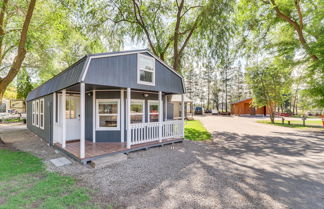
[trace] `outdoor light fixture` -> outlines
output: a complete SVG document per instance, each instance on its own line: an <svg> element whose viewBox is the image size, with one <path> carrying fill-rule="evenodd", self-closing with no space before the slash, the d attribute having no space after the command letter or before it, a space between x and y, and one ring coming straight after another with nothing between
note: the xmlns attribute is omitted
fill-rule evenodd
<svg viewBox="0 0 324 209"><path fill-rule="evenodd" d="M150 95L146 93L145 93L142 95L146 98Z"/></svg>

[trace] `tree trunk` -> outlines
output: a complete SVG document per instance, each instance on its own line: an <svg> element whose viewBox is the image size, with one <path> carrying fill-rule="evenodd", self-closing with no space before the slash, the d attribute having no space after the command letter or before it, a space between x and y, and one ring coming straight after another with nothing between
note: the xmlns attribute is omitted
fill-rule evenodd
<svg viewBox="0 0 324 209"><path fill-rule="evenodd" d="M22 29L16 57L14 59L10 69L8 73L4 78L0 78L0 101L2 101L3 96L6 89L10 83L11 83L18 73L25 58L26 52L25 45L27 40L27 36L29 27L32 17L36 2L36 0L31 0L28 8L24 23Z"/></svg>

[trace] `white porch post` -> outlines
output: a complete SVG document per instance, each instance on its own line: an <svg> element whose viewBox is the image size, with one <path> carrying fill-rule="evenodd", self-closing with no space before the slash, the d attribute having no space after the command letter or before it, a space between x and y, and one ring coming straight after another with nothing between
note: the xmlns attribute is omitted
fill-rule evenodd
<svg viewBox="0 0 324 209"><path fill-rule="evenodd" d="M85 83L80 83L80 125L80 158L84 158L85 156Z"/></svg>
<svg viewBox="0 0 324 209"><path fill-rule="evenodd" d="M126 116L127 124L127 148L129 149L131 146L131 138L130 121L130 114L131 98L131 89L129 88L127 88L127 103L126 112L127 118Z"/></svg>
<svg viewBox="0 0 324 209"><path fill-rule="evenodd" d="M182 137L184 137L184 119L185 115L184 100L184 94L182 94L181 97L181 106L182 110L181 111L182 115L181 113L182 127Z"/></svg>
<svg viewBox="0 0 324 209"><path fill-rule="evenodd" d="M162 97L162 93L163 92L159 91L159 141L162 142L162 129L163 113L163 104Z"/></svg>
<svg viewBox="0 0 324 209"><path fill-rule="evenodd" d="M121 142L124 142L124 136L125 130L124 125L125 123L124 118L125 120L124 107L125 109L124 102L124 91L122 88L120 92L121 108L121 121L120 119L121 123L120 125L121 129Z"/></svg>
<svg viewBox="0 0 324 209"><path fill-rule="evenodd" d="M66 89L64 89L63 88L62 93L61 107L62 111L61 115L62 121L62 148L65 148L66 146L66 115L65 117L66 109Z"/></svg>
<svg viewBox="0 0 324 209"><path fill-rule="evenodd" d="M167 105L168 103L167 98L168 98L166 94L165 97L165 101L164 106L165 104L164 111L165 111L164 113L165 117L164 115L165 118L165 121L167 121Z"/></svg>
<svg viewBox="0 0 324 209"><path fill-rule="evenodd" d="M93 120L92 118L93 122L93 143L97 142L96 141L96 90L93 90Z"/></svg>

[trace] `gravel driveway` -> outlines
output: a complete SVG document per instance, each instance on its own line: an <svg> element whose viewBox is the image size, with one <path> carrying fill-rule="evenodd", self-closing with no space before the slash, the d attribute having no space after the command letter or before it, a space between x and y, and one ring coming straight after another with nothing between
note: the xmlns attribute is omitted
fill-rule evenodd
<svg viewBox="0 0 324 209"><path fill-rule="evenodd" d="M207 142L196 142L186 141L182 143L133 153L129 155L128 160L102 169L93 169L76 164L63 168L48 168L73 175L80 179L80 184L91 187L96 190L95 197L99 201L111 205L115 208L232 208L295 208L319 209L324 208L324 133L299 131L287 128L255 123L254 119L247 118L208 116L199 118L214 135L213 141ZM21 150L28 146L28 151L37 150L38 143L27 143L19 142Z"/></svg>

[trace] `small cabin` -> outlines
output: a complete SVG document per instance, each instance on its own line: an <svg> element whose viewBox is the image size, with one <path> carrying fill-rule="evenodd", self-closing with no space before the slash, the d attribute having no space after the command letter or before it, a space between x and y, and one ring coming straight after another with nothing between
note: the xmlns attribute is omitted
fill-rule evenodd
<svg viewBox="0 0 324 209"><path fill-rule="evenodd" d="M128 152L144 148L183 141L184 135L184 116L175 120L168 108L170 99L174 94L181 95L183 104L185 90L182 76L146 49L126 51L87 55L51 79L29 93L27 100L27 126L30 130L50 144L63 151L83 163L90 161L96 158L119 152Z"/></svg>
<svg viewBox="0 0 324 209"><path fill-rule="evenodd" d="M231 104L231 113L232 115L245 116L266 116L268 113L268 109L266 106L260 107L257 108L252 106L252 98L247 98Z"/></svg>

